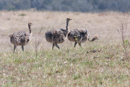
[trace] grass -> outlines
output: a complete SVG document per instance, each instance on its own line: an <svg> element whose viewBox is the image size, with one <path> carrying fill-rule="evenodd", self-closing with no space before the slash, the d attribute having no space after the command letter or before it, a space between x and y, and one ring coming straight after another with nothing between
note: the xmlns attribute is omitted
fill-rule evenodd
<svg viewBox="0 0 130 87"><path fill-rule="evenodd" d="M19 14L19 16L26 16L26 14L22 13L23 14Z"/></svg>
<svg viewBox="0 0 130 87"><path fill-rule="evenodd" d="M122 45L120 32L119 34L118 31L120 28L120 21L124 15L123 13L112 12L96 13L62 12L52 12L30 11L1 11L0 16L1 20L0 21L1 25L0 26L0 55L0 87L7 87L9 86L14 87L62 87L60 86L67 87L124 87L130 87L130 65L129 61L125 61L123 60L125 56L124 53L124 49ZM77 44L77 48L73 48L74 43L71 42L66 39L64 43L59 45L62 48L59 50L57 49L51 50L52 45L45 41L44 33L49 30L54 29L65 28L66 18L68 17L72 18L69 24L69 30L77 28L86 28L91 37L90 38L94 36L98 36L99 40L92 43L87 41L83 43L81 49ZM17 51L14 55L12 51L14 46L10 43L8 35L14 32L22 30L27 31L29 30L27 25L28 21L33 23L32 30L33 34L31 42L25 46L25 52L22 52L20 47L17 48ZM128 26L127 24L128 29L126 33L124 33L125 37L125 43L127 46L128 56L130 56L129 36L130 21L128 18ZM40 41L36 49L36 40ZM37 34L41 28L42 30L40 35ZM130 15L127 12L126 15ZM24 13L26 15L21 15ZM35 38L39 37L39 39Z"/></svg>
<svg viewBox="0 0 130 87"><path fill-rule="evenodd" d="M66 87L75 86L104 86L111 87L118 86L129 86L130 77L130 73L129 72L130 66L128 61L122 61L122 54L123 49L119 48L118 49L120 50L117 50L118 45L111 45L113 46L103 47L93 47L93 46L82 48L74 49L74 48L59 50L55 49L54 51L50 50L43 50L38 52L38 56L36 58L35 53L36 52L18 52L17 54L5 53L1 53L0 56L1 63L0 72L0 78L1 86L45 86L49 87L54 86L68 86ZM88 52L90 48L96 50L100 49L102 51L93 53L94 52L86 53ZM110 52L108 48L112 50Z"/></svg>

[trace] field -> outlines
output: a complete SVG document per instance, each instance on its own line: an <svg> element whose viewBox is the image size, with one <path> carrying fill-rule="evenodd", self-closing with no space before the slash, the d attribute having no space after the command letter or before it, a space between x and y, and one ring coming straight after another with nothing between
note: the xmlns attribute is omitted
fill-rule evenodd
<svg viewBox="0 0 130 87"><path fill-rule="evenodd" d="M129 59L130 53L130 47L129 43L130 39L130 22L129 13L110 12L96 13L90 13L68 12L52 12L30 11L1 11L0 14L0 73L0 86L3 87L62 87L119 87L130 87L130 63ZM74 43L67 40L63 43L59 45L61 49L54 48L54 50L51 50L53 44L46 42L44 34L48 30L64 28L65 30L66 22L66 18L70 17L72 19L69 24L69 30L83 28L87 29L91 39L96 36L100 39L93 42L86 41L86 42L82 44L82 48L78 46L74 49ZM32 28L33 36L32 34L32 39L29 44L25 45L25 52L21 52L21 47L17 47L17 51L14 55L13 50L13 46L10 42L9 35L17 31L28 31L28 25L27 27L28 22L33 23ZM122 27L121 23L124 21L128 21L123 24L128 26L124 27L125 47L126 45L127 54L125 52L124 48L122 44L122 36L121 31ZM42 31L39 33L40 29Z"/></svg>

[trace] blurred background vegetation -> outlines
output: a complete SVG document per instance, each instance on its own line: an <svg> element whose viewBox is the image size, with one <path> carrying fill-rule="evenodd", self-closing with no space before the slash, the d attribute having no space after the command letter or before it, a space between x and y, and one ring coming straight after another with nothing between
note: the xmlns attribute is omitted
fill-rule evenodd
<svg viewBox="0 0 130 87"><path fill-rule="evenodd" d="M68 11L85 12L97 12L108 11L112 11L129 12L130 10L130 0L0 0L0 10L27 10L29 9L49 11Z"/></svg>

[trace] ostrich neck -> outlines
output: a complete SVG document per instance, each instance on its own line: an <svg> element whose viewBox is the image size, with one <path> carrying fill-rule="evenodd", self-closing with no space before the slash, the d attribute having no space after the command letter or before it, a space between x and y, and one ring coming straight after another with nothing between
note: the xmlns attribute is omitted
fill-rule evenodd
<svg viewBox="0 0 130 87"><path fill-rule="evenodd" d="M30 25L28 25L29 29L29 33L31 33L31 29Z"/></svg>
<svg viewBox="0 0 130 87"><path fill-rule="evenodd" d="M94 38L90 40L91 39L87 39L91 42L95 41L95 38Z"/></svg>
<svg viewBox="0 0 130 87"><path fill-rule="evenodd" d="M68 27L69 21L67 19L66 24L66 30L68 33Z"/></svg>

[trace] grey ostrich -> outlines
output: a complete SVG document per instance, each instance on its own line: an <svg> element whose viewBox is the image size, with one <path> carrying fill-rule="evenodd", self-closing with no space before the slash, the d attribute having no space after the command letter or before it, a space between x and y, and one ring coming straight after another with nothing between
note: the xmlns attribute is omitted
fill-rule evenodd
<svg viewBox="0 0 130 87"><path fill-rule="evenodd" d="M73 20L69 18L67 18L66 21L66 31L65 29L51 30L46 32L45 35L46 41L47 41L53 44L52 47L52 51L54 48L55 45L59 50L61 48L57 45L64 42L65 40L66 35L67 37L68 31L68 25L70 20Z"/></svg>
<svg viewBox="0 0 130 87"><path fill-rule="evenodd" d="M17 46L21 46L23 52L24 50L24 45L26 45L30 40L30 36L32 35L31 28L32 23L28 23L29 33L24 31L19 31L14 33L10 35L9 34L10 40L10 42L14 45L14 49L13 51L14 53Z"/></svg>
<svg viewBox="0 0 130 87"><path fill-rule="evenodd" d="M78 43L81 48L81 43L85 42L87 40L91 42L92 42L98 39L98 37L96 36L91 40L90 41L88 33L86 29L82 29L78 30L79 29L73 29L75 30L71 30L68 34L68 40L74 42L75 42L74 45L75 48L77 44Z"/></svg>

